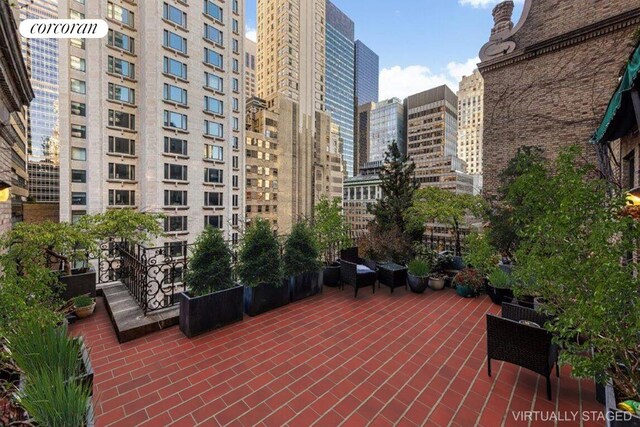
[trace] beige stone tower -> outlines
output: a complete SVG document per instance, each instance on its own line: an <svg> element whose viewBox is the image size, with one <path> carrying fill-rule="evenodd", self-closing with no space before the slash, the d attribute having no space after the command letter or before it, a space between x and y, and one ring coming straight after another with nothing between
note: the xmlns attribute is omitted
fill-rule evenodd
<svg viewBox="0 0 640 427"><path fill-rule="evenodd" d="M457 152L459 157L467 163L467 172L473 176L475 181L480 182L483 171L482 164L484 105L484 81L480 73L477 69L469 76L463 77L459 87L458 98L458 139Z"/></svg>

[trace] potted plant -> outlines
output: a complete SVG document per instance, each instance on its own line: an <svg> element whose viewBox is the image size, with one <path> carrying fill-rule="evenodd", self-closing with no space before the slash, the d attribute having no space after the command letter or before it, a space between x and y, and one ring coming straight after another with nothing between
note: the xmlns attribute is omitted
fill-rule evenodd
<svg viewBox="0 0 640 427"><path fill-rule="evenodd" d="M512 286L514 281L512 275L499 268L493 271L488 278L487 291L493 303L500 305L504 302L509 302L513 300L514 296Z"/></svg>
<svg viewBox="0 0 640 427"><path fill-rule="evenodd" d="M286 305L290 302L288 283L282 279L282 264L279 244L267 220L257 218L246 231L239 253L239 261L237 272L244 286L244 304L245 312L250 316L255 316L276 308Z"/></svg>
<svg viewBox="0 0 640 427"><path fill-rule="evenodd" d="M316 242L311 228L303 221L295 224L285 243L283 260L284 264L285 276L289 278L289 288L291 303L317 294L321 292L320 280L320 262L318 261L319 255Z"/></svg>
<svg viewBox="0 0 640 427"><path fill-rule="evenodd" d="M470 268L465 268L456 275L453 280L453 285L455 288L457 294L465 298L471 298L479 295L484 287L484 279L478 270Z"/></svg>
<svg viewBox="0 0 640 427"><path fill-rule="evenodd" d="M430 266L426 261L419 259L415 259L407 264L408 269L407 276L408 284L412 292L420 294L424 293L428 286L430 277L429 278Z"/></svg>
<svg viewBox="0 0 640 427"><path fill-rule="evenodd" d="M338 261L340 250L347 248L352 246L349 230L342 212L341 201L338 197L331 201L324 195L314 209L314 219L313 226L317 239L318 249L321 253L324 264L322 277L324 285L331 287L338 287L340 279L340 264Z"/></svg>
<svg viewBox="0 0 640 427"><path fill-rule="evenodd" d="M208 226L197 239L193 253L188 265L185 281L187 291L181 294L179 321L180 329L187 337L191 338L211 330L243 320L243 287L234 284L232 276L231 252L223 238L221 230Z"/></svg>
<svg viewBox="0 0 640 427"><path fill-rule="evenodd" d="M82 319L88 317L92 315L95 309L96 305L95 299L90 297L87 295L81 295L73 299L74 305L74 311L77 317Z"/></svg>

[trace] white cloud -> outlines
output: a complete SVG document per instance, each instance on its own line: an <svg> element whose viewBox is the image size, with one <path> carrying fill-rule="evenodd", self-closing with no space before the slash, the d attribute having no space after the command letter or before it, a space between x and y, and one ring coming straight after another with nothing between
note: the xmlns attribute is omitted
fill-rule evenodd
<svg viewBox="0 0 640 427"><path fill-rule="evenodd" d="M488 6L492 6L504 0L459 0L459 4L463 5L469 5L475 8L487 8ZM522 0L515 0L515 3L521 3L524 1Z"/></svg>
<svg viewBox="0 0 640 427"><path fill-rule="evenodd" d="M256 28L252 28L247 26L246 29L245 34L246 38L247 38L255 42L257 42L257 32Z"/></svg>
<svg viewBox="0 0 640 427"><path fill-rule="evenodd" d="M434 73L427 67L423 65L413 65L406 67L395 66L381 70L380 77L380 99L382 100L394 97L403 99L411 95L445 84L449 86L455 93L458 89L459 82L463 76L471 74L480 60L477 58L472 58L463 63L453 62L448 63L446 71L439 73Z"/></svg>

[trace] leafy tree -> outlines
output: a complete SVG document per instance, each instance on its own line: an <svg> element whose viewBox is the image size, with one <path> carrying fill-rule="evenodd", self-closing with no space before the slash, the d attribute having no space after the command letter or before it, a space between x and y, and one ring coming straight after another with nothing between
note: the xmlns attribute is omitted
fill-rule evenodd
<svg viewBox="0 0 640 427"><path fill-rule="evenodd" d="M80 218L77 226L81 229L89 231L94 239L99 242L102 242L109 239L120 240L127 240L132 243L145 244L152 238L162 234L163 228L159 222L165 217L160 214L144 213L131 209L117 209L115 210L109 210L105 213L93 215L86 215Z"/></svg>
<svg viewBox="0 0 640 427"><path fill-rule="evenodd" d="M610 197L608 184L603 180L594 179L593 167L581 165L578 159L580 149L575 147L559 155L551 175L540 173L539 168L532 168L513 180L510 185L517 190L528 188L529 197L522 200L522 207L532 209L526 220L517 231L519 242L516 254L519 266L515 273L519 281L515 289L515 293L542 296L542 309L554 319L546 325L562 348L561 361L573 366L573 374L579 377L598 377L601 381L612 380L622 398L640 399L640 346L637 333L640 329L640 284L636 263L626 261L635 250L640 239L640 223L622 214L625 201L622 196Z"/></svg>
<svg viewBox="0 0 640 427"><path fill-rule="evenodd" d="M265 219L257 218L246 231L239 253L239 264L237 270L238 274L245 285L253 287L256 287L262 284L266 284L278 287L282 285L282 266L279 243L271 228L270 223Z"/></svg>
<svg viewBox="0 0 640 427"><path fill-rule="evenodd" d="M424 227L414 222L409 225L404 213L411 207L414 194L420 185L415 178L415 164L402 155L396 142L390 145L389 150L385 155L385 162L384 167L380 173L382 196L370 209L370 213L374 215L374 222L380 230L388 231L395 229L412 240L419 240L422 236Z"/></svg>
<svg viewBox="0 0 640 427"><path fill-rule="evenodd" d="M467 252L465 258L468 264L479 270L484 277L491 275L496 270L498 270L498 265L500 261L500 255L491 244L486 233L482 232L474 232L467 236L466 242Z"/></svg>
<svg viewBox="0 0 640 427"><path fill-rule="evenodd" d="M349 228L345 221L341 205L341 200L337 198L330 200L324 195L314 208L314 219L313 228L317 237L318 249L322 254L323 261L328 265L335 261L335 257L338 250L348 247L352 244L350 236Z"/></svg>
<svg viewBox="0 0 640 427"><path fill-rule="evenodd" d="M189 263L185 280L191 292L196 296L201 296L233 287L231 258L232 258L231 252L223 238L221 230L211 227L207 227L197 239L193 253Z"/></svg>
<svg viewBox="0 0 640 427"><path fill-rule="evenodd" d="M284 264L285 276L295 276L303 273L317 271L320 267L318 246L312 229L304 220L295 224L285 243L283 260Z"/></svg>
<svg viewBox="0 0 640 427"><path fill-rule="evenodd" d="M404 214L409 221L423 223L431 220L449 225L454 233L456 240L456 251L459 255L462 251L461 244L461 227L464 221L467 216L482 216L485 211L484 201L481 197L468 194L460 194L434 187L427 187L416 192L413 199L413 204Z"/></svg>

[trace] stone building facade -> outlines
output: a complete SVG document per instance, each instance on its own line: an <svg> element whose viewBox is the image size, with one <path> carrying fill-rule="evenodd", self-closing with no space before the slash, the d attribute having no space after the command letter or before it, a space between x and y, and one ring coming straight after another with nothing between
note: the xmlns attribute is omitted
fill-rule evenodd
<svg viewBox="0 0 640 427"><path fill-rule="evenodd" d="M635 0L597 1L573 0L552 0L546 1L526 0L521 18L515 26L511 20L514 5L512 1L501 2L493 11L495 24L488 43L481 49L479 69L485 81L483 165L484 173L484 193L494 195L499 183L499 174L521 146L536 146L542 148L549 158L554 158L563 147L578 145L585 147L585 160L595 159L593 150L587 143L597 127L612 93L618 84L618 77L631 49L635 45L634 34L640 25L640 2Z"/></svg>

